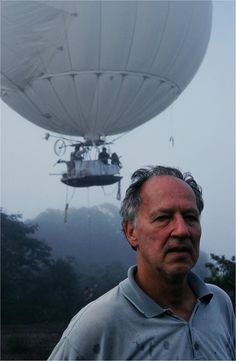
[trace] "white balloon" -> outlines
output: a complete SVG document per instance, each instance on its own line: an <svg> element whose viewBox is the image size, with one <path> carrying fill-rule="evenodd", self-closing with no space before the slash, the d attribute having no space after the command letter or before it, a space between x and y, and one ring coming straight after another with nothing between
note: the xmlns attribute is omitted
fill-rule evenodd
<svg viewBox="0 0 236 361"><path fill-rule="evenodd" d="M118 134L132 129L144 123L164 110L175 100L193 78L202 61L208 45L211 30L212 8L212 1L2 1L2 36L1 47L2 55L1 78L2 100L28 120L48 130L67 135L82 136L88 139L95 139L102 135Z"/></svg>

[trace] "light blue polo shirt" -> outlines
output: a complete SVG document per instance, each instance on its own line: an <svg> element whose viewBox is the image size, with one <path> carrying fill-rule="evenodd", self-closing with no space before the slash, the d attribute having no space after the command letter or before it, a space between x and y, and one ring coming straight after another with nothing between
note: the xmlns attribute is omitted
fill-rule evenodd
<svg viewBox="0 0 236 361"><path fill-rule="evenodd" d="M206 284L194 273L189 273L189 283L197 297L197 301L191 316L187 321L176 315L169 309L164 309L140 289L134 279L135 265L128 270L128 278L107 293L85 307L74 317L50 356L48 360L230 360L234 360L234 315L231 301L226 293L217 286Z"/></svg>

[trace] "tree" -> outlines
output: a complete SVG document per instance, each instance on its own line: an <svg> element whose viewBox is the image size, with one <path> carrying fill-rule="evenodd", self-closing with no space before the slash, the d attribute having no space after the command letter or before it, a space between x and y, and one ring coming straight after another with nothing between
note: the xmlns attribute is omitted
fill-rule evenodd
<svg viewBox="0 0 236 361"><path fill-rule="evenodd" d="M206 263L208 263L209 259L209 258L208 254L203 251L200 251L199 257L197 262L193 269L194 272L198 274L198 276L202 278L203 279L209 275L209 271L206 267Z"/></svg>
<svg viewBox="0 0 236 361"><path fill-rule="evenodd" d="M42 242L31 237L37 228L37 226L28 226L23 223L20 215L8 215L1 212L1 255L2 277L1 287L2 291L2 321L13 318L10 315L17 314L20 310L22 305L26 305L27 298L27 294L31 288L37 274L44 266L48 266L51 262L50 255L50 247Z"/></svg>
<svg viewBox="0 0 236 361"><path fill-rule="evenodd" d="M36 225L28 225L21 221L21 215L7 215L1 211L1 260L2 270L1 277L2 323L25 323L49 321L59 321L70 318L73 314L82 304L79 282L79 277L73 266L73 261L70 259L60 259L56 260L52 259L50 247L44 242L33 237L37 227Z"/></svg>
<svg viewBox="0 0 236 361"><path fill-rule="evenodd" d="M211 283L215 284L225 290L229 295L233 303L234 306L235 304L235 258L234 256L227 260L225 256L218 256L214 254L210 254L211 258L214 261L206 263L206 267L210 270L211 273L210 276L205 278L205 281Z"/></svg>
<svg viewBox="0 0 236 361"><path fill-rule="evenodd" d="M44 297L41 301L44 310L47 310L44 318L48 321L60 321L69 320L84 304L84 297L80 281L80 277L76 270L73 258L69 258L61 259L61 258L54 261L48 270L45 271L40 280L40 289L38 291L39 294L44 294ZM47 289L44 288L46 284Z"/></svg>

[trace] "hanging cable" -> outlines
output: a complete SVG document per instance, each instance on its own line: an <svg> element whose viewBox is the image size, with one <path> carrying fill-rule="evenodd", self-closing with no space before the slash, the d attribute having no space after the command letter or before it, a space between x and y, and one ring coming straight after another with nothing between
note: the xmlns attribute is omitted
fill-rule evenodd
<svg viewBox="0 0 236 361"><path fill-rule="evenodd" d="M170 125L170 133L169 142L172 147L174 147L175 143L174 132L174 124L173 109L173 105L172 103L169 109L169 113Z"/></svg>
<svg viewBox="0 0 236 361"><path fill-rule="evenodd" d="M88 186L87 189L87 227L88 241L87 246L90 247L91 253L93 249L92 247L93 245L93 237L92 239L93 231L93 225L91 221L91 217L90 200L90 190Z"/></svg>
<svg viewBox="0 0 236 361"><path fill-rule="evenodd" d="M118 187L116 199L120 201L121 199L121 183L119 180L118 185Z"/></svg>
<svg viewBox="0 0 236 361"><path fill-rule="evenodd" d="M104 196L110 196L114 194L116 190L115 186L111 192L107 192L105 188L103 187L105 186L101 186L101 187L103 191Z"/></svg>
<svg viewBox="0 0 236 361"><path fill-rule="evenodd" d="M69 204L67 202L65 207L64 214L64 223L67 223L68 213Z"/></svg>
<svg viewBox="0 0 236 361"><path fill-rule="evenodd" d="M172 136L170 136L169 141L172 147L174 147L174 137Z"/></svg>
<svg viewBox="0 0 236 361"><path fill-rule="evenodd" d="M68 197L68 187L66 187L66 203L64 213L64 223L67 223L68 215L69 204L70 204L75 194L76 190L76 188L73 188L72 194L69 200Z"/></svg>
<svg viewBox="0 0 236 361"><path fill-rule="evenodd" d="M108 195L106 194L104 186L101 186L104 196Z"/></svg>
<svg viewBox="0 0 236 361"><path fill-rule="evenodd" d="M122 133L122 134L115 138L111 140L111 143L113 143L122 138L128 135L131 131L129 131Z"/></svg>

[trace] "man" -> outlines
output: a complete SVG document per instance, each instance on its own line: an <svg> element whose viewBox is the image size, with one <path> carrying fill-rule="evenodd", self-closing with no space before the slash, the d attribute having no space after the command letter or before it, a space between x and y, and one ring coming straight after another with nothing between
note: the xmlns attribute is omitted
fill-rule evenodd
<svg viewBox="0 0 236 361"><path fill-rule="evenodd" d="M133 174L131 186L127 190L121 209L123 228L130 245L137 251L137 265L129 269L128 278L106 294L88 305L74 317L52 354L49 360L132 360L223 360L234 359L234 321L232 304L226 293L218 287L206 284L191 271L198 258L201 232L200 215L203 209L203 202L201 189L190 174L182 174L178 169L159 166L140 169Z"/></svg>
<svg viewBox="0 0 236 361"><path fill-rule="evenodd" d="M108 164L108 161L110 157L108 153L107 154L107 150L106 147L103 147L102 150L103 151L99 153L99 155L98 159L105 164Z"/></svg>
<svg viewBox="0 0 236 361"><path fill-rule="evenodd" d="M84 153L88 152L87 151L87 149L82 147L82 145L81 144L77 144L75 147L75 151L71 153L71 160L78 160L82 161L84 159L83 157Z"/></svg>
<svg viewBox="0 0 236 361"><path fill-rule="evenodd" d="M113 152L111 156L111 164L116 165L118 165L119 168L122 168L122 165L116 152Z"/></svg>

